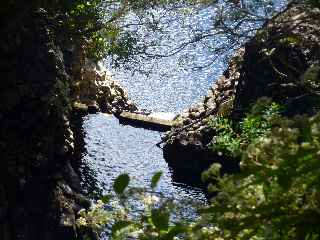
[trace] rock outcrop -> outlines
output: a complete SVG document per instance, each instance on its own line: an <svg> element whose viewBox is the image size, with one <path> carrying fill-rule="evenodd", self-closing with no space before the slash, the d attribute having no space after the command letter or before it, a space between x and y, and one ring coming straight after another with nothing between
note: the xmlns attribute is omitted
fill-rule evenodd
<svg viewBox="0 0 320 240"><path fill-rule="evenodd" d="M320 12L319 8L311 7L305 4L293 3L289 5L287 9L269 21L265 23L261 30L259 30L254 38L246 44L243 64L242 64L239 84L237 88L233 117L238 118L242 116L256 99L262 96L266 96L286 106L288 115L301 114L313 114L319 110L319 71L318 71L320 59ZM305 76L310 72L316 70L314 76Z"/></svg>
<svg viewBox="0 0 320 240"><path fill-rule="evenodd" d="M164 155L178 179L186 182L200 184L200 174L214 162L221 162L224 171L232 172L238 169L237 162L214 153L208 149L208 145L215 136L215 131L209 126L210 119L214 118L219 115L229 115L233 120L238 121L243 117L250 107L258 98L266 96L286 106L286 115L303 114L313 114L319 110L320 102L320 72L319 68L320 56L320 10L300 3L290 3L287 9L264 24L253 39L248 42L243 50L239 50L231 60L228 68L220 78L215 82L213 87L201 103L187 110L176 118L174 127L165 137ZM189 175L197 176L190 180Z"/></svg>
<svg viewBox="0 0 320 240"><path fill-rule="evenodd" d="M74 107L87 108L89 112L103 111L104 113L117 114L125 110L131 112L138 110L134 103L129 100L127 92L117 81L113 79L110 72L105 68L101 62L96 63L86 57L86 53L85 42L77 45L74 50L74 55L72 67L72 74L74 77L72 87L72 98Z"/></svg>
<svg viewBox="0 0 320 240"><path fill-rule="evenodd" d="M239 79L240 75L239 70L239 65L242 61L244 52L241 48L231 60L228 68L224 73L214 84L207 95L202 102L186 110L175 118L173 129L165 136L166 144L173 144L179 142L180 146L190 147L199 150L206 148L207 144L212 140L212 130L209 123L216 115L223 115L231 111L236 92L236 88L239 83Z"/></svg>
<svg viewBox="0 0 320 240"><path fill-rule="evenodd" d="M47 12L42 9L35 11L26 11L7 28L0 40L0 61L1 77L0 100L0 211L0 240L38 240L74 239L76 235L75 222L76 213L80 208L88 206L89 202L81 195L81 189L79 179L74 170L72 161L74 142L69 120L71 110L70 87L71 79L65 58L65 49L55 42L54 30Z"/></svg>
<svg viewBox="0 0 320 240"><path fill-rule="evenodd" d="M232 110L233 102L235 97L240 75L239 68L243 58L244 50L240 48L231 60L228 68L220 78L216 81L203 101L197 105L192 107L176 117L171 131L164 136L165 145L164 146L164 156L170 167L174 170L173 173L174 180L180 182L185 182L191 185L204 187L206 186L200 179L201 173L209 167L214 160L219 162L224 160L222 157L217 155L208 149L208 145L211 141L215 131L210 126L210 122L215 116L227 114ZM236 162L230 160L229 162L222 165L229 171L237 171L238 169Z"/></svg>

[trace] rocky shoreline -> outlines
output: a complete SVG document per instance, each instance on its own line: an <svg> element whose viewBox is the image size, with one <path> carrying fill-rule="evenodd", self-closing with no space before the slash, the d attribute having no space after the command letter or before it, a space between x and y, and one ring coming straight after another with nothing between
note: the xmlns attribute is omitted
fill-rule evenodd
<svg viewBox="0 0 320 240"><path fill-rule="evenodd" d="M86 43L80 40L72 46L65 45L63 41L55 41L52 20L44 9L23 16L15 26L0 39L0 64L2 83L0 90L0 150L1 154L0 169L0 240L39 240L74 239L78 236L75 221L78 210L89 207L90 201L84 197L77 170L77 150L80 146L81 136L76 132L81 124L78 120L89 112L101 111L116 114L122 111L137 111L137 107L128 99L128 95L101 65L86 58ZM235 172L239 170L238 160L225 157L211 151L208 147L216 132L209 126L210 121L217 116L228 114L235 120L240 120L254 101L260 97L267 96L287 106L287 116L299 113L311 114L319 110L320 48L320 10L307 8L304 4L290 4L287 10L271 19L244 48L239 50L231 61L228 68L215 84L200 104L189 109L177 117L171 131L165 135L164 156L174 171L175 181L184 181L191 185L206 185L200 181L201 172L208 168L214 161L221 162L224 172Z"/></svg>
<svg viewBox="0 0 320 240"><path fill-rule="evenodd" d="M86 43L80 39L71 46L57 36L53 27L56 23L50 17L49 13L42 8L35 11L27 12L0 40L0 67L1 71L0 108L0 150L1 154L0 167L0 240L38 240L75 239L78 235L76 227L76 219L78 210L90 207L90 201L84 196L78 173L77 152L81 146L81 137L78 132L81 124L81 117L90 112L94 112L100 109L105 112L114 113L124 110L132 111L137 109L128 99L127 94L110 76L101 66L86 58Z"/></svg>
<svg viewBox="0 0 320 240"><path fill-rule="evenodd" d="M134 103L128 98L128 94L117 81L113 79L110 72L105 68L101 62L95 62L85 57L85 50L81 48L76 50L76 57L73 64L73 75L78 77L73 81L72 88L72 104L74 109L81 109L91 113L94 113L100 111L104 113L117 114L123 111L133 112L138 110Z"/></svg>
<svg viewBox="0 0 320 240"><path fill-rule="evenodd" d="M236 94L236 88L239 83L239 64L243 59L244 49L239 49L232 59L230 60L229 67L215 83L201 103L188 109L176 117L172 129L163 137L164 145L164 157L170 166L174 171L174 180L180 182L185 182L193 186L202 187L206 188L206 184L202 182L200 177L202 172L209 168L214 159L219 162L223 162L224 159L208 149L208 145L211 141L215 131L210 126L210 122L216 115L223 115L230 111ZM231 162L224 165L229 171L238 171L237 163Z"/></svg>
<svg viewBox="0 0 320 240"><path fill-rule="evenodd" d="M320 58L320 21L320 10L306 5L292 2L284 11L265 23L253 39L246 44L243 49L238 50L230 61L228 69L216 81L203 101L197 105L185 111L176 118L173 128L164 137L164 156L176 174L179 180L199 186L206 186L201 180L201 173L205 170L214 162L220 162L223 172L234 172L239 170L239 160L226 157L213 152L208 147L215 135L215 130L209 126L210 121L218 116L228 115L235 121L239 121L246 113L252 104L260 97L269 97L287 107L285 115L306 114L313 114L318 110L319 102L319 87L318 83L320 76L319 66Z"/></svg>

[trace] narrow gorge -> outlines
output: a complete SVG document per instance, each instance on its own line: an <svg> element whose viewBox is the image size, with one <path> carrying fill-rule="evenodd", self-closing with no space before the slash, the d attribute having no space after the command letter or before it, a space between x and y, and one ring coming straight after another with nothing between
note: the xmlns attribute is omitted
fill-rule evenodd
<svg viewBox="0 0 320 240"><path fill-rule="evenodd" d="M213 127L214 120L225 117L233 122L243 122L254 102L260 99L270 99L285 107L281 113L285 118L297 115L314 116L320 111L320 67L320 9L306 4L293 1L284 9L268 20L263 25L245 44L239 44L226 64L218 63L212 66L208 72L194 73L194 83L175 76L168 78L163 72L146 83L146 78L121 69L114 69L107 58L99 61L90 55L91 45L81 31L86 32L71 21L69 29L60 24L72 13L66 13L53 3L36 2L31 4L7 4L0 12L0 72L1 76L0 105L0 240L60 240L84 239L84 235L98 240L98 234L91 228L80 229L78 224L79 212L86 211L100 198L110 195L118 174L127 173L131 175L130 187L148 187L156 171L163 171L157 187L157 194L183 203L181 209L187 219L197 219L200 214L183 202L189 201L207 207L210 198L218 193L208 193L207 186L213 182L202 181L201 174L215 163L221 164L221 175L239 173L241 156L229 155L212 147L217 143L220 129ZM164 111L172 122L172 128L163 134L144 125L122 124L118 118L122 112L134 113L144 116L162 116ZM110 229L106 228L99 239L111 239ZM166 74L170 75L171 58L167 58L167 63L163 65ZM207 22L208 14L206 9L198 15ZM193 75L187 72L187 76L192 79ZM81 26L81 21L75 18Z"/></svg>

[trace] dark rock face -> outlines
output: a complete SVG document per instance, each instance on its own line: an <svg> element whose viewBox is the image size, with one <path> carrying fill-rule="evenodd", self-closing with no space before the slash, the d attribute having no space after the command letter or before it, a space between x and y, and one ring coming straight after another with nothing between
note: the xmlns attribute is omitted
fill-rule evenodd
<svg viewBox="0 0 320 240"><path fill-rule="evenodd" d="M311 8L302 4L290 4L288 9L271 20L267 22L257 34L255 38L246 45L246 49L242 66L240 79L235 99L234 118L241 116L256 99L263 96L267 96L280 103L286 106L288 115L303 114L301 113L313 114L318 110L319 96L319 87L306 82L311 80L303 78L308 69L319 65L320 57L320 10L316 8Z"/></svg>
<svg viewBox="0 0 320 240"><path fill-rule="evenodd" d="M81 117L88 113L94 113L101 110L112 113L116 113L123 110L136 110L135 105L129 101L126 93L116 82L112 80L104 69L99 69L99 65L86 58L85 46L86 42L82 39L65 39L56 27L58 16L50 17L48 12L42 9L36 11L32 10L36 5L30 4L27 9L22 9L29 4L21 5L17 4L18 9L10 9L16 16L11 16L0 10L1 27L0 52L0 77L1 81L0 96L0 240L47 240L66 239L70 240L76 238L76 213L82 208L90 205L87 199L81 195L82 189L78 175L78 157L75 151L81 149L81 137L78 132L81 124ZM74 131L78 137L75 142Z"/></svg>
<svg viewBox="0 0 320 240"><path fill-rule="evenodd" d="M209 121L219 115L229 115L236 121L241 119L256 100L261 97L268 97L286 106L286 115L305 114L313 114L320 110L320 72L319 68L320 58L320 10L301 4L291 3L286 10L267 22L252 40L247 43L244 50L239 50L231 60L228 68L216 82L202 102L196 106L189 109L176 118L176 123L172 129L165 137L164 155L170 166L172 166L174 175L192 175L197 176L195 183L200 183L200 173L214 162L221 162L224 172L234 172L239 168L236 160L232 162L224 157L217 156L208 149L208 143L214 138L215 132L208 125Z"/></svg>
<svg viewBox="0 0 320 240"><path fill-rule="evenodd" d="M227 159L214 153L207 148L202 149L196 148L191 145L183 146L178 143L172 145L166 144L164 147L164 157L168 163L168 166L173 170L172 172L173 182L182 182L187 184L191 186L202 188L203 190L207 190L207 183L202 181L201 174L210 167L213 162L220 163L222 166L222 173L235 173L239 171L238 161L233 159Z"/></svg>
<svg viewBox="0 0 320 240"><path fill-rule="evenodd" d="M75 228L75 214L84 201L80 193L80 183L72 168L71 163L74 145L72 132L69 125L70 106L70 78L66 72L63 52L53 40L51 25L44 10L40 10L34 13L23 16L19 24L15 25L0 38L0 71L1 77L0 100L0 197L0 239L6 240L69 239L74 239L76 235Z"/></svg>

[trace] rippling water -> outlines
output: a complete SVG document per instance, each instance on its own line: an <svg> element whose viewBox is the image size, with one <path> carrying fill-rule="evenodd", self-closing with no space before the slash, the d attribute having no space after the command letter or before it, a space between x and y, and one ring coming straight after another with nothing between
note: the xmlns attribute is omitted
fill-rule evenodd
<svg viewBox="0 0 320 240"><path fill-rule="evenodd" d="M191 104L199 102L200 98L207 93L215 77L220 75L225 67L225 63L222 60L224 56L219 56L214 65L206 68L194 69L195 66L202 66L209 63L216 57L211 54L209 49L204 45L208 43L217 45L221 42L227 41L222 37L217 38L209 38L204 41L188 45L181 51L174 55L169 57L144 59L138 57L139 65L132 67L142 69L143 73L132 70L128 71L124 68L115 69L111 68L113 75L128 90L129 96L140 108L144 108L156 111L173 112L178 113L182 110L188 108ZM161 39L158 47L148 50L155 54L162 54L170 52L170 49L175 49L183 42L190 41L196 32L201 30L204 31L209 27L210 19L213 15L211 9L205 9L192 15L175 14L159 13L159 20L167 33ZM138 31L140 38L144 41L151 41L158 38L158 33L151 33L142 27ZM128 22L133 22L137 20L132 15ZM188 25L191 29L184 26Z"/></svg>
<svg viewBox="0 0 320 240"><path fill-rule="evenodd" d="M108 65L109 61L106 61L107 68L109 68L113 74L114 78L118 80L128 90L129 96L140 108L145 108L150 110L179 113L184 109L189 108L191 104L196 103L206 94L213 83L226 67L228 59L232 56L234 50L244 43L245 39L238 39L238 43L234 43L224 35L215 35L213 26L215 21L217 9L213 7L208 7L189 14L158 10L153 16L164 30L164 34L151 31L144 26L132 27L127 31L136 31L142 41L149 43L157 42L158 47L148 47L146 51L152 54L166 54L174 52L175 49L189 41L193 41L201 31L211 35L186 46L182 50L169 57L155 58L144 58L144 56L137 56L136 62L130 62L126 66L115 69ZM247 31L251 29L259 27L264 22L248 22L240 26L239 33ZM286 5L287 0L274 0L274 8L278 11ZM130 15L126 20L126 24L136 23L142 19L134 15ZM254 9L256 3L265 1L260 1L242 0L243 4ZM256 13L261 15L269 13L263 13L262 9L257 8ZM215 53L214 49L222 48L221 52ZM137 69L142 71L149 74L141 74ZM253 30L249 35L255 34ZM125 69L129 66L129 70Z"/></svg>
<svg viewBox="0 0 320 240"><path fill-rule="evenodd" d="M172 181L172 172L163 158L162 150L154 145L161 140L159 132L119 124L118 120L114 117L102 114L93 114L85 117L83 126L84 130L86 151L83 155L83 160L85 167L81 170L90 175L85 185L97 185L106 192L110 191L114 179L121 173L129 173L132 178L131 186L146 186L150 184L150 180L154 172L161 170L163 175L158 187L161 192L179 199L192 198L205 201L205 197L202 190ZM201 64L212 60L212 55L201 45L191 45L178 54L169 58L165 58L147 62L141 61L141 67L154 70L149 76L134 73L123 69L111 69L115 77L127 88L130 98L136 102L139 108L144 108L155 111L172 112L177 113L194 103L204 96L217 76L221 74L226 65L221 59L208 68L196 71L186 68L189 64L186 58L186 53L193 55L193 64ZM182 41L184 37L189 35L186 29L180 28L178 21L167 29L171 34L171 38L176 42ZM211 16L207 9L201 12L196 16L186 20L193 22L195 26L206 28L208 20ZM211 44L216 44L220 41L228 41L220 37L220 39L212 40ZM279 8L284 6L285 2L278 0Z"/></svg>
<svg viewBox="0 0 320 240"><path fill-rule="evenodd" d="M199 189L189 187L180 183L173 183L171 179L171 172L163 158L162 153L162 149L158 148L155 144L161 140L159 132L133 127L126 125L120 125L118 119L112 116L104 114L93 114L85 117L83 127L86 134L85 139L86 149L87 153L83 157L83 159L93 172L98 183L106 192L110 190L114 179L121 173L129 173L132 178L131 182L132 186L149 186L151 178L156 171L162 170L163 174L157 190L163 192L168 196L182 199L188 197L195 197L204 199L203 192Z"/></svg>

